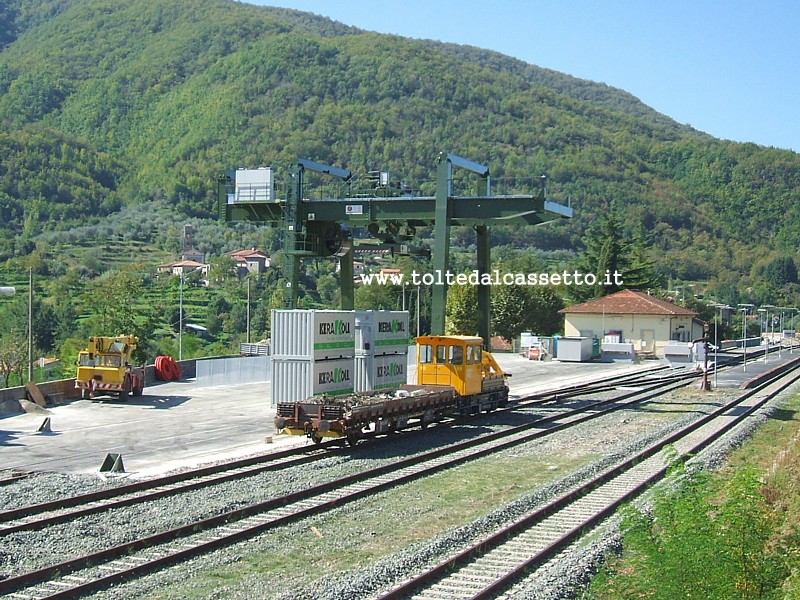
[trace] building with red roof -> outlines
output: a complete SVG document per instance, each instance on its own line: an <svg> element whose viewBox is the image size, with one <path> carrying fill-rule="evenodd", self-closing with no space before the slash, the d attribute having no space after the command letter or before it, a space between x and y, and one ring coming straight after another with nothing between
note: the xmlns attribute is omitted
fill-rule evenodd
<svg viewBox="0 0 800 600"><path fill-rule="evenodd" d="M267 255L255 248L251 248L227 253L236 263L237 270L239 277L243 277L250 273L260 274L266 271L270 266L270 259Z"/></svg>
<svg viewBox="0 0 800 600"><path fill-rule="evenodd" d="M570 337L598 337L602 341L632 343L637 353L663 355L665 346L669 343L688 343L703 336L703 323L697 319L697 312L642 292L630 290L624 290L610 295L560 310L565 316L565 336Z"/></svg>

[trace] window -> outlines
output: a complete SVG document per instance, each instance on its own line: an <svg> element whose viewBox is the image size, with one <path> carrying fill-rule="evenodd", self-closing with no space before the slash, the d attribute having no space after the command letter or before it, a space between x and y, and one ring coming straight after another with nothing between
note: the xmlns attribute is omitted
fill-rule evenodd
<svg viewBox="0 0 800 600"><path fill-rule="evenodd" d="M436 345L436 364L446 364L446 356L447 346L441 345Z"/></svg>
<svg viewBox="0 0 800 600"><path fill-rule="evenodd" d="M470 365L476 364L480 364L481 360L481 347L478 345L473 345L471 346L467 346L467 364Z"/></svg>
<svg viewBox="0 0 800 600"><path fill-rule="evenodd" d="M430 344L419 345L419 362L422 364L431 364L433 356L432 347Z"/></svg>
<svg viewBox="0 0 800 600"><path fill-rule="evenodd" d="M462 365L464 359L463 354L464 350L462 346L456 345L450 345L449 348L449 363L455 365Z"/></svg>
<svg viewBox="0 0 800 600"><path fill-rule="evenodd" d="M121 357L114 355L99 355L99 366L108 367L121 367Z"/></svg>

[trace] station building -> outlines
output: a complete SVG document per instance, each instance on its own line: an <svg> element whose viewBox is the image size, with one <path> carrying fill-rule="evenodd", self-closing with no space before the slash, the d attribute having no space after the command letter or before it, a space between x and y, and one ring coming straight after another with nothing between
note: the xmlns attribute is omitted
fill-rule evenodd
<svg viewBox="0 0 800 600"><path fill-rule="evenodd" d="M665 347L671 343L688 343L703 336L703 323L698 319L696 312L645 293L631 290L625 290L561 310L565 317L565 337L596 337L606 343L632 343L637 354L663 357Z"/></svg>

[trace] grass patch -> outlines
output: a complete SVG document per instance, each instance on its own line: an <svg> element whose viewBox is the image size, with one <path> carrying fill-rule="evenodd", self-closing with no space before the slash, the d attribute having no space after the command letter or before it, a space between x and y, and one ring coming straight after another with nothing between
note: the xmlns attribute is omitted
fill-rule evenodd
<svg viewBox="0 0 800 600"><path fill-rule="evenodd" d="M796 549L800 540L800 453L797 448L800 435L800 395L795 395L787 400L741 447L732 453L725 468L714 474L697 474L688 478L677 492L658 491L650 517L626 508L626 531L623 555L611 560L582 597L586 599L608 599L634 597L666 598L679 597L715 598L800 598L800 559Z"/></svg>

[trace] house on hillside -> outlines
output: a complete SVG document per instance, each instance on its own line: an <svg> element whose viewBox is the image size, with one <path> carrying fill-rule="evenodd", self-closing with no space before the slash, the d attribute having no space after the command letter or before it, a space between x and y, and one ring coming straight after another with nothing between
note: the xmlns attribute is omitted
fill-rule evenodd
<svg viewBox="0 0 800 600"><path fill-rule="evenodd" d="M245 276L250 273L260 274L266 271L270 266L270 258L260 251L255 248L251 248L227 253L226 256L230 256L236 263L237 273L240 278Z"/></svg>
<svg viewBox="0 0 800 600"><path fill-rule="evenodd" d="M659 299L646 293L630 290L624 290L614 294L560 310L565 317L565 337L596 337L605 342L632 342L637 353L648 354L663 357L665 346L670 342L688 343L703 336L703 323L697 319L697 313L674 303Z"/></svg>
<svg viewBox="0 0 800 600"><path fill-rule="evenodd" d="M203 280L207 280L209 272L210 264L189 260L181 260L157 266L157 273L168 273L172 275L185 276L190 273L199 272Z"/></svg>

